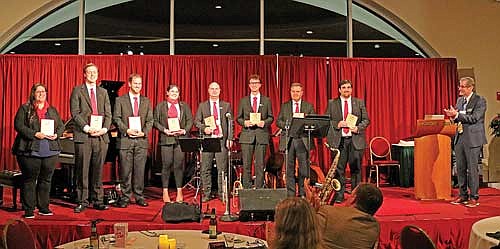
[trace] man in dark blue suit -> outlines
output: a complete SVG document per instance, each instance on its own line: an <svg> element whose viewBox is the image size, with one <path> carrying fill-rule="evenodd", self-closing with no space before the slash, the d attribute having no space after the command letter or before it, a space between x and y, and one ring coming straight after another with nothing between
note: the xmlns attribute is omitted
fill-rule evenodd
<svg viewBox="0 0 500 249"><path fill-rule="evenodd" d="M479 199L478 191L479 187L479 170L478 166L479 156L483 145L487 143L485 132L484 119L487 106L484 98L475 93L475 82L473 78L469 77L460 78L459 88L460 96L457 100L456 107L451 107L444 110L445 114L458 125L454 150L456 155L458 182L460 193L459 197L450 203L458 205L462 204L468 207L475 207L479 205L478 199Z"/></svg>

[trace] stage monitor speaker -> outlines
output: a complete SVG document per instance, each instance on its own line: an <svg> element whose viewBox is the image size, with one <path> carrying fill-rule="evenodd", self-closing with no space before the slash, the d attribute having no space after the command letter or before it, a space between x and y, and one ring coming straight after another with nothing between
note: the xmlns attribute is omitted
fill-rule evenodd
<svg viewBox="0 0 500 249"><path fill-rule="evenodd" d="M270 221L274 220L274 214L275 208L278 203L279 202L287 197L287 192L285 188L279 189L243 189L239 190L240 212L240 221L258 221L256 220Z"/></svg>

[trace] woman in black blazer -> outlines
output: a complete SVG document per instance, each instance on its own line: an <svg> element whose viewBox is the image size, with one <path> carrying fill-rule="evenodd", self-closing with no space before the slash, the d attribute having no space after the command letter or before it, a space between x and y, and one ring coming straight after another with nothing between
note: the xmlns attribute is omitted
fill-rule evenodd
<svg viewBox="0 0 500 249"><path fill-rule="evenodd" d="M56 109L47 103L47 88L42 83L37 83L31 89L28 102L21 105L16 114L14 122L14 127L17 133L12 150L15 155L23 176L22 202L25 211L24 218L34 218L34 210L37 206L40 215L54 215L49 208L49 197L51 185L51 181L55 166L58 161L58 156L61 149L60 144L58 139L62 134L64 130L64 125ZM48 123L47 127L51 128L53 123L53 132L51 135L50 129L43 131L47 134L42 133L42 120L44 125Z"/></svg>

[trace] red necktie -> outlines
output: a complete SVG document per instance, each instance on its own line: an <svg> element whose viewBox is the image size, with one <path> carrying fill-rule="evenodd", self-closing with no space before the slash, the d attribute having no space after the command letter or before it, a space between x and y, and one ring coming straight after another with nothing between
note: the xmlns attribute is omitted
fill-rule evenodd
<svg viewBox="0 0 500 249"><path fill-rule="evenodd" d="M257 111L257 97L253 97L253 105L252 103L253 112L256 113Z"/></svg>
<svg viewBox="0 0 500 249"><path fill-rule="evenodd" d="M296 107L295 108L295 113L299 113L300 112L299 107L299 103L297 102L295 102Z"/></svg>
<svg viewBox="0 0 500 249"><path fill-rule="evenodd" d="M344 102L344 110L343 117L344 121L346 120L348 113L348 103L346 99ZM343 128L343 132L346 133L350 132L349 131L349 128Z"/></svg>
<svg viewBox="0 0 500 249"><path fill-rule="evenodd" d="M213 136L214 135L218 136L220 134L220 130L218 124L217 126L218 115L218 111L217 107L216 102L213 102L213 113L214 119L216 123L216 128L213 132Z"/></svg>
<svg viewBox="0 0 500 249"><path fill-rule="evenodd" d="M134 97L134 104L133 115L135 116L139 116L139 107L138 98L136 97Z"/></svg>
<svg viewBox="0 0 500 249"><path fill-rule="evenodd" d="M168 115L168 118L177 118L178 116L177 107L176 109L175 104L170 103L170 107L169 107L167 115Z"/></svg>
<svg viewBox="0 0 500 249"><path fill-rule="evenodd" d="M90 97L92 112L93 115L98 115L97 101L96 98L94 91L94 90L92 87L90 90Z"/></svg>

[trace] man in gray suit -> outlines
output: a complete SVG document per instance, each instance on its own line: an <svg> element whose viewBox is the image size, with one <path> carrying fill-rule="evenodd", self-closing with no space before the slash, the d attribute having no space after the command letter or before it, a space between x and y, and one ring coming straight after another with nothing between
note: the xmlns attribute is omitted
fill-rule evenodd
<svg viewBox="0 0 500 249"><path fill-rule="evenodd" d="M458 205L461 204L472 208L479 205L478 199L479 199L478 191L479 187L479 170L478 166L479 156L483 145L487 143L485 132L484 119L487 106L485 99L475 93L475 82L473 78L469 77L460 78L459 88L460 94L455 108L451 106L444 110L445 114L458 124L454 150L456 155L458 182L460 193L459 197L450 203Z"/></svg>
<svg viewBox="0 0 500 249"><path fill-rule="evenodd" d="M339 98L329 100L325 114L330 116L331 122L331 126L327 135L327 141L331 146L340 150L341 155L337 166L336 177L341 184L341 189L336 193L335 202L340 203L344 201L345 183L345 168L347 163L349 163L351 178L351 191L361 182L361 162L363 157L363 153L366 146L365 131L370 123L364 101L360 99L352 97L352 83L348 80L343 80L339 82L338 89L340 94ZM357 117L355 125L349 128L347 121L348 113Z"/></svg>
<svg viewBox="0 0 500 249"><path fill-rule="evenodd" d="M126 208L130 203L132 192L134 193L135 203L140 206L146 207L148 204L144 199L143 193L144 185L144 173L149 143L147 137L153 125L153 113L150 102L148 98L140 94L142 89L142 77L138 74L131 74L128 80L129 92L117 98L114 110L113 120L119 129L120 133L117 143L117 148L119 149L120 167L121 190L123 195L117 204L118 207Z"/></svg>
<svg viewBox="0 0 500 249"><path fill-rule="evenodd" d="M93 207L98 210L105 210L109 207L103 203L102 174L102 169L105 159L109 142L109 138L107 132L110 126L112 118L110 101L107 92L104 88L97 86L98 72L98 67L91 63L84 66L84 71L85 83L77 86L73 90L70 99L70 110L74 124L75 164L77 183L77 197L78 205L74 210L75 213L79 213L85 210L89 204L89 200L93 202Z"/></svg>
<svg viewBox="0 0 500 249"><path fill-rule="evenodd" d="M264 160L267 146L269 143L269 129L274 119L273 115L271 102L268 97L261 95L260 90L262 85L259 75L255 74L250 76L248 85L251 92L249 96L243 97L240 101L238 108L237 123L243 127L239 139L242 149L243 171L243 187L247 189L252 187L252 177L251 172L252 160L254 157L255 163L255 171L256 177L255 184L255 188L264 188ZM252 115L255 119L251 120ZM257 118L260 114L260 119Z"/></svg>
<svg viewBox="0 0 500 249"><path fill-rule="evenodd" d="M218 192L219 198L222 198L223 182L223 172L227 172L228 168L228 149L231 149L233 135L232 114L232 109L230 103L220 100L219 98L221 90L219 84L217 82L213 82L208 86L209 100L201 103L200 104L195 116L195 124L202 134L220 139L221 152L214 153L212 152L203 152L202 156L201 175L204 194L203 201L205 202L211 200L211 185L212 187L211 171L213 159L215 156L218 175ZM210 116L213 117L215 128L208 125L205 121L207 118L211 120Z"/></svg>
<svg viewBox="0 0 500 249"><path fill-rule="evenodd" d="M288 196L296 196L296 180L295 175L298 174L298 181L299 195L304 197L304 179L309 177L308 163L310 147L308 138L302 134L288 134L293 116L294 117L303 118L308 114L313 114L315 113L313 105L310 103L302 100L303 92L303 87L301 83L292 83L290 88L291 100L288 101L282 104L276 123L279 128L282 129L279 147L280 151L285 151L288 147L288 156L286 164L286 184ZM295 172L295 161L297 160L299 165L298 172Z"/></svg>

